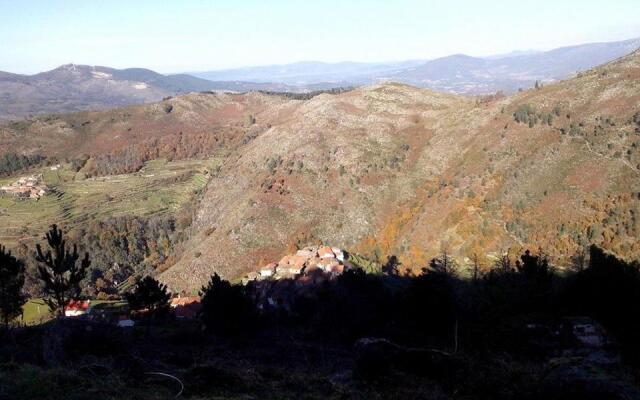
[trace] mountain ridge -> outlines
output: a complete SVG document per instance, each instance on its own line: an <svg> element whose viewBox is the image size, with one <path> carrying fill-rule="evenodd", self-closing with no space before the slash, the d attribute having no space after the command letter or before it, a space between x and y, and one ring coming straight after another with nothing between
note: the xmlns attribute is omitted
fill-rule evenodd
<svg viewBox="0 0 640 400"><path fill-rule="evenodd" d="M165 281L180 288L194 287L213 270L233 278L239 266L261 257L264 243L272 243L267 259L280 257L285 247L318 239L382 260L388 255L397 254L404 266L417 271L444 248L461 259L477 254L486 257L489 248L497 258L505 248L541 247L561 265L587 242L596 242L619 254L635 258L640 250L634 238L640 228L634 214L640 211L640 161L632 118L639 111L640 59L638 52L569 80L481 105L470 100L395 84L386 84L363 88L334 97L317 97L302 105L290 126L273 126L222 169L220 178L213 178L194 222L199 232L177 264L161 275ZM514 115L533 107L538 110L529 125L515 122ZM263 148L271 148L270 158L280 160L275 164L263 163ZM297 159L304 161L303 173L296 172ZM305 172L314 177L313 183L304 180ZM552 124L539 121L553 114ZM296 137L295 132L303 132L305 140Z"/></svg>
<svg viewBox="0 0 640 400"><path fill-rule="evenodd" d="M521 89L533 87L536 81L552 82L570 77L576 73L591 68L627 54L640 47L640 38L614 42L598 42L561 47L547 51L534 51L514 52L497 56L477 57L461 54L456 54L429 60L413 60L394 62L367 63L349 62L329 63L305 61L289 64L248 67L215 71L195 72L194 75L204 78L217 80L238 79L253 81L272 81L290 84L299 82L312 83L319 77L324 81L346 81L356 85L367 85L382 81L397 81L419 87L468 95L484 95L500 91L514 93ZM341 75L337 72L342 65L351 68ZM303 66L308 66L308 71L304 71ZM457 76L462 71L462 77Z"/></svg>
<svg viewBox="0 0 640 400"><path fill-rule="evenodd" d="M294 92L306 89L278 83L258 83L235 81L215 82L184 74L164 75L145 68L136 68L118 69L100 66L66 64L52 70L30 75L24 75L0 72L0 120L17 119L34 115L50 114L88 110L99 110L155 102L167 97L193 92L210 91L221 91L244 92L256 90ZM319 84L309 86L310 90L321 89L331 85Z"/></svg>
<svg viewBox="0 0 640 400"><path fill-rule="evenodd" d="M489 263L508 249L543 248L556 265L565 266L569 257L591 242L623 257L638 258L640 228L640 138L640 51L583 73L574 78L501 98L479 99L427 90L396 83L383 83L338 94L323 94L304 100L265 94L192 93L151 104L120 109L41 117L0 127L0 150L68 159L85 159L81 172L88 177L137 171L147 161L159 158L174 160L218 156L222 162L211 174L193 217L192 235L160 270L162 279L175 290L196 290L215 272L228 279L238 278L263 260L277 259L293 247L323 241L379 261L394 253L407 269L418 270L443 249L462 262L476 253Z"/></svg>

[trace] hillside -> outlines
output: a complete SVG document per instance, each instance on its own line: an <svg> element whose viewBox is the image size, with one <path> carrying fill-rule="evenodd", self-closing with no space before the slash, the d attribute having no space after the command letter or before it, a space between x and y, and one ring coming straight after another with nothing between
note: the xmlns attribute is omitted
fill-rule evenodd
<svg viewBox="0 0 640 400"><path fill-rule="evenodd" d="M476 253L485 263L509 248L541 246L561 266L586 243L595 243L623 257L640 257L640 198L639 162L640 53L584 73L579 77L507 98L477 100L395 84L375 85L340 94L322 94L305 101L267 94L190 94L155 104L101 112L88 112L36 118L0 128L0 150L22 154L35 154L76 163L85 177L135 172L151 159L205 159L215 154L221 162L203 192L190 236L178 261L161 275L175 289L197 289L215 270L228 279L238 278L266 260L278 259L292 248L321 241L381 261L391 254L399 256L404 268L419 269L444 248L463 262Z"/></svg>
<svg viewBox="0 0 640 400"><path fill-rule="evenodd" d="M115 69L107 67L67 64L53 70L33 75L22 75L0 72L0 120L17 119L34 115L114 108L159 101L165 97L201 91L226 91L243 92L253 90L267 90L294 91L299 89L281 84L243 82L238 80L221 82L215 82L184 74L164 75L143 68Z"/></svg>
<svg viewBox="0 0 640 400"><path fill-rule="evenodd" d="M541 247L562 264L585 243L598 243L620 255L637 258L640 254L638 209L640 188L637 126L632 120L639 110L640 58L639 53L587 73L578 78L499 101L484 103L393 84L370 87L337 96L320 96L296 106L291 113L227 160L205 194L195 224L200 232L180 261L162 277L175 287L197 287L213 269L230 278L257 259L275 259L289 247L318 240L383 260L387 255L397 254L405 268L419 269L444 248L462 260L476 253L483 259L515 246ZM551 124L514 122L514 114L524 109L551 117Z"/></svg>

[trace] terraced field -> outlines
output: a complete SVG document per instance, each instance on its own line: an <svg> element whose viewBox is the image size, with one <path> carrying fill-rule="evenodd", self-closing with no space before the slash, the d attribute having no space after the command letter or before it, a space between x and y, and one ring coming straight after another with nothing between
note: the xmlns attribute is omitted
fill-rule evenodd
<svg viewBox="0 0 640 400"><path fill-rule="evenodd" d="M163 160L155 160L148 163L137 173L80 180L73 180L73 174L68 165L64 165L57 171L52 171L48 168L32 171L28 174L43 174L43 179L52 192L37 200L21 200L6 194L0 195L0 243L10 248L21 242L28 242L42 237L44 231L54 222L69 229L88 220L106 217L129 215L136 216L151 216L175 212L206 186L212 169L218 165L218 160L214 158L206 160L190 160L171 162ZM23 174L1 179L0 185L6 185L27 174Z"/></svg>

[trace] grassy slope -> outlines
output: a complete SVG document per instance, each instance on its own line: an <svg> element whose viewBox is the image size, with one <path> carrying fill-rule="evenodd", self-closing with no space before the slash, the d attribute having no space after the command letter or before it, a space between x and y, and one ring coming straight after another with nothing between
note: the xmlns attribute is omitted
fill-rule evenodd
<svg viewBox="0 0 640 400"><path fill-rule="evenodd" d="M157 160L147 163L144 168L137 173L83 180L73 180L67 165L60 171L53 171L49 169L35 170L30 173L43 172L45 181L54 191L38 200L20 200L8 195L0 196L0 242L10 248L20 242L28 242L41 237L46 229L53 223L69 228L88 220L125 215L142 216L149 216L175 212L192 198L195 192L203 188L209 179L205 171L211 171L218 161L213 158L209 160L191 160L172 162ZM0 179L0 185L7 184L26 174Z"/></svg>

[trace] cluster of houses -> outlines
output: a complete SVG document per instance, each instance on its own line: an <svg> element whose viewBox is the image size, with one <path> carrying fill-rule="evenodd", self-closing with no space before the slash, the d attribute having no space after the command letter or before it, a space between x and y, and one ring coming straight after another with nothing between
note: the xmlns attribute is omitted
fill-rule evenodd
<svg viewBox="0 0 640 400"><path fill-rule="evenodd" d="M351 267L346 259L346 252L336 247L320 246L308 247L298 250L294 255L286 255L278 262L269 263L258 270L250 273L245 276L242 281L244 285L254 281L293 279L305 281L305 278L317 277L316 279L325 278L331 278L343 273L345 269Z"/></svg>
<svg viewBox="0 0 640 400"><path fill-rule="evenodd" d="M14 196L21 199L38 199L47 194L48 190L47 186L42 183L42 175L32 175L30 176L22 177L9 185L7 185L0 187L0 191Z"/></svg>
<svg viewBox="0 0 640 400"><path fill-rule="evenodd" d="M336 247L322 246L316 246L299 249L295 254L284 256L279 262L267 264L258 270L247 275L243 279L243 284L247 286L247 291L259 310L277 309L286 312L292 311L295 305L296 299L312 294L315 288L324 283L333 280L344 272L354 267L348 260L348 253Z"/></svg>

